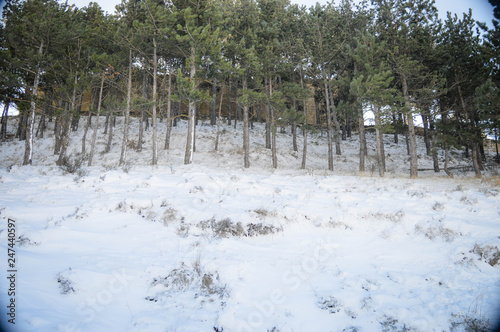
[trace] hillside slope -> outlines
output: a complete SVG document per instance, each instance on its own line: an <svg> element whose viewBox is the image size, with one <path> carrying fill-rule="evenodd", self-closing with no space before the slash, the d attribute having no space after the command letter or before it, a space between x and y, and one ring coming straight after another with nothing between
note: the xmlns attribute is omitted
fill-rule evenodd
<svg viewBox="0 0 500 332"><path fill-rule="evenodd" d="M407 178L408 163L404 146L391 144L387 135L388 178L357 174L357 138L344 142L344 154L336 157L335 172L326 171L326 144L319 134L312 135L307 170L299 170L301 156L285 148L292 138L286 134L279 134L279 168L273 171L260 129L252 131L251 169L242 169L241 133L227 127L222 135L220 152L213 152L214 129L202 124L197 129L197 151L192 165L183 165L184 126L175 128L171 151L161 151L159 166L149 167L150 151L130 152L128 166L117 168L120 146L117 138L110 154L101 153L107 140L100 136L95 166L70 169L55 166L50 134L35 142L34 166L19 166L23 150L22 142L2 143L0 154L0 216L0 251L5 253L1 268L6 273L10 233L15 237L16 296L8 296L6 278L0 283L1 323L16 331L380 331L486 331L496 324L500 310L500 190L496 177L480 180L458 171L454 179L428 171L415 181ZM16 325L7 323L5 307L13 297L16 302ZM81 141L73 138L70 147L71 158L75 160ZM420 148L421 168L430 168L431 160L424 156ZM456 151L453 166L468 166Z"/></svg>

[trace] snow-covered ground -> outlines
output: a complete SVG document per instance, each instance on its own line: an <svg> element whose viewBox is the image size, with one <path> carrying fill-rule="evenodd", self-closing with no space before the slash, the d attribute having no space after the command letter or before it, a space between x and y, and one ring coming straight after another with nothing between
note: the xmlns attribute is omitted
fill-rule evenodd
<svg viewBox="0 0 500 332"><path fill-rule="evenodd" d="M196 149L193 165L183 165L186 123L181 123L173 132L171 151L159 150L159 166L151 168L150 129L142 153L129 150L128 166L118 167L121 131L117 130L111 153L102 154L107 138L100 132L94 167L84 163L71 174L54 164L52 131L35 141L33 166L20 166L25 143L16 141L0 144L0 244L2 276L0 284L1 322L14 331L396 331L461 331L495 325L500 309L500 192L498 176L475 180L470 173L456 171L454 180L431 171L420 172L420 179L408 180L409 161L402 136L399 145L391 143L392 136L386 136L387 178L377 178L374 135L369 135L370 156L366 174L358 175L357 136L343 142L343 156L335 156L335 171L327 171L326 135L310 134L307 170L300 170L301 153L292 152L290 134L278 134L278 170L271 169L270 151L265 149L262 126L251 131L251 168L243 169L242 133L224 125L219 152L214 152L215 128L202 124L197 127ZM8 217L16 222L16 326L7 323L6 306L13 297L8 295ZM82 128L72 139L69 152L73 160L81 147ZM419 168L432 168L432 160L425 155L420 138ZM471 166L458 151L453 154L452 167ZM159 125L160 138L166 133L164 122ZM136 123L130 132L136 137Z"/></svg>

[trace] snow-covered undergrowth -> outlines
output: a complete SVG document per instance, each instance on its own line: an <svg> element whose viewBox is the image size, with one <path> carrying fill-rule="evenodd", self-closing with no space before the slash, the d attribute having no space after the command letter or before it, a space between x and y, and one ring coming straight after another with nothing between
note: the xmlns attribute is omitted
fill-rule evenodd
<svg viewBox="0 0 500 332"><path fill-rule="evenodd" d="M307 170L299 170L301 155L291 151L291 136L279 134L279 168L272 171L269 151L264 148L261 128L252 131L251 169L242 169L241 133L225 126L219 152L213 152L214 128L202 125L197 128L197 151L192 165L182 165L185 125L174 128L171 151L160 150L159 167L147 166L150 160L149 135L142 153L129 151L128 166L117 168L120 146L117 139L110 153L102 154L107 137L100 134L94 166L87 168L85 162L70 172L54 165L51 133L35 141L34 166L20 166L24 142L10 142L1 144L0 197L2 269L7 270L7 218L16 220L16 248L18 273L16 331L440 331L485 331L496 323L500 309L500 191L497 178L474 179L467 174L456 174L455 179L423 171L419 180L407 179L408 162L404 146L390 143L391 137L386 137L389 175L383 179L367 174L357 176L357 141L355 137L344 143L343 156L336 156L335 172L324 171L327 166L325 136L311 135ZM81 146L79 139L73 138L69 149L70 161L74 161ZM2 277L0 299L3 309L8 301L6 279ZM419 149L421 168L432 168L431 160ZM468 166L457 151L452 166ZM374 154L374 137L369 136L370 154Z"/></svg>

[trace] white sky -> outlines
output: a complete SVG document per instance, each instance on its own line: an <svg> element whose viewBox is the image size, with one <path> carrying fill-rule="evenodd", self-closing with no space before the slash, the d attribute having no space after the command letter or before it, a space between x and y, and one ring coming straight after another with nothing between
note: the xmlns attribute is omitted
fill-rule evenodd
<svg viewBox="0 0 500 332"><path fill-rule="evenodd" d="M486 22L491 26L491 21L493 17L493 7L489 4L488 0L434 0L439 11L440 17L444 20L448 11L456 13L461 17L463 12L467 12L470 7L473 11L473 16L477 21ZM121 2L121 0L96 0L95 2L99 3L102 8L109 13L113 13L115 9L115 6ZM317 2L324 4L328 1L326 0L290 0L294 3L306 5L308 8ZM69 0L68 3L75 3L79 7L88 6L89 0Z"/></svg>

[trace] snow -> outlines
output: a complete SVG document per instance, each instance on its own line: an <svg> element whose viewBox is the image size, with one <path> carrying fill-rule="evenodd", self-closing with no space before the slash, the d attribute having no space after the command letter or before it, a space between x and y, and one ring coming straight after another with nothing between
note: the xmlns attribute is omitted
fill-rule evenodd
<svg viewBox="0 0 500 332"><path fill-rule="evenodd" d="M196 150L192 165L183 165L186 125L183 121L173 131L171 151L159 150L159 166L151 168L150 129L142 153L129 149L127 166L118 168L121 128L119 120L111 153L102 154L108 137L102 134L102 120L94 166L86 168L86 162L73 175L54 165L52 132L47 130L45 138L35 140L33 166L20 166L25 142L11 141L0 145L0 213L1 269L7 274L7 218L16 220L17 290L17 313L14 331L408 331L464 331L472 323L496 324L500 307L500 193L498 178L492 175L483 180L474 179L468 171L456 173L454 179L428 171L420 172L417 180L408 179L409 162L402 136L398 145L391 142L392 136L385 136L388 172L386 178L377 178L374 135L368 134L369 161L367 173L358 175L357 136L342 142L343 154L335 157L335 171L327 171L326 134L310 134L307 170L299 170L302 154L291 151L291 135L278 133L278 169L272 170L270 152L264 148L263 128L259 123L251 133L251 168L243 169L242 132L224 124L219 152L213 152L215 129L202 123L197 127ZM73 160L81 147L82 127L72 138L68 151ZM7 278L1 278L2 323L6 324ZM426 155L419 137L419 168L432 168L432 160ZM471 166L456 150L451 161L454 167ZM165 123L159 123L159 137L165 137ZM130 132L137 135L136 122Z"/></svg>

